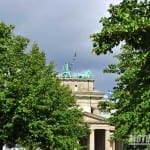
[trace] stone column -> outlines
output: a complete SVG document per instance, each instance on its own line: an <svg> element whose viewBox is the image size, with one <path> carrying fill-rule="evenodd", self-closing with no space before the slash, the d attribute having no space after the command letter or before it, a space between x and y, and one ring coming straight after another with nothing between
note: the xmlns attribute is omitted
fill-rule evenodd
<svg viewBox="0 0 150 150"><path fill-rule="evenodd" d="M110 134L109 130L105 130L105 150L111 150L110 141Z"/></svg>
<svg viewBox="0 0 150 150"><path fill-rule="evenodd" d="M95 134L94 129L91 129L91 132L89 140L89 150L94 150L95 148Z"/></svg>
<svg viewBox="0 0 150 150"><path fill-rule="evenodd" d="M115 140L111 139L110 144L112 150L115 150ZM110 138L113 138L114 134L113 130L112 133L110 130Z"/></svg>
<svg viewBox="0 0 150 150"><path fill-rule="evenodd" d="M115 150L115 141L114 140L112 141L113 143L112 149Z"/></svg>

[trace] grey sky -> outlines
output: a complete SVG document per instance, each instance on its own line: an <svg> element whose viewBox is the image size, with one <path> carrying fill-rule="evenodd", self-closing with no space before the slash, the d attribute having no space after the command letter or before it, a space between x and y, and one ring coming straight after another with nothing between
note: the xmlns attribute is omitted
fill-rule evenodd
<svg viewBox="0 0 150 150"><path fill-rule="evenodd" d="M37 0L0 0L0 19L6 23L15 25L15 33L22 35L30 39L31 43L36 42L41 49L45 51L47 59L47 62L54 60L56 64L56 71L62 71L62 66L66 61L71 61L73 56L76 51L77 57L75 63L73 67L74 71L83 71L89 69L93 72L93 75L95 79L96 88L104 92L110 89L114 86L114 81L115 75L107 74L103 74L103 69L110 63L114 62L112 55L104 56L96 56L91 53L92 47L92 43L89 35L100 30L101 26L99 23L100 18L108 15L107 9L110 3L117 4L119 0L64 0L45 0L41 1Z"/></svg>

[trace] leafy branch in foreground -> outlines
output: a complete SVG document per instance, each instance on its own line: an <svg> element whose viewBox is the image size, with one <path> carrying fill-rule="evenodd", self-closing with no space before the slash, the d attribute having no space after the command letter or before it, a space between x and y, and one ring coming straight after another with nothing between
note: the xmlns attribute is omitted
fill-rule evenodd
<svg viewBox="0 0 150 150"><path fill-rule="evenodd" d="M28 149L34 149L38 147L42 149L48 150L52 149L63 149L68 150L76 148L77 149L81 149L81 146L78 141L84 137L88 135L89 131L87 125L83 121L82 113L77 107L75 99L72 95L71 91L65 86L61 85L60 81L57 77L57 74L54 70L54 64L52 63L46 65L45 55L44 52L41 52L37 44L33 44L29 52L26 51L29 41L29 40L21 36L17 36L12 33L14 27L6 24L0 21L0 91L0 148L1 150L4 143L12 147L16 144L20 144L24 147L28 147Z"/></svg>
<svg viewBox="0 0 150 150"><path fill-rule="evenodd" d="M105 54L108 52L113 52L112 48L122 43L122 47L119 54L115 57L119 60L118 64L110 64L106 70L105 68L105 72L110 73L114 73L118 74L116 81L117 84L114 88L112 97L117 101L116 106L116 111L110 119L111 124L115 125L116 129L115 134L115 138L119 140L124 140L128 139L129 135L135 135L139 134L142 135L146 135L150 134L150 1L146 0L145 1L131 0L124 0L117 5L110 5L109 10L110 16L102 18L101 22L103 26L102 30L98 33L91 35L93 42L93 52L98 55L101 54Z"/></svg>

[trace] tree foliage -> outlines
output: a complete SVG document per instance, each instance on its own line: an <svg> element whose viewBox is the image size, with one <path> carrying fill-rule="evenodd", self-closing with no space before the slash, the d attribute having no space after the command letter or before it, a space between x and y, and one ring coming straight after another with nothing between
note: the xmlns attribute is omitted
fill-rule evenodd
<svg viewBox="0 0 150 150"><path fill-rule="evenodd" d="M110 73L117 73L118 77L116 80L117 84L114 88L112 98L117 100L116 107L117 111L113 115L109 121L116 126L115 137L120 140L127 139L130 134L138 135L146 135L150 134L150 1L146 0L145 1L131 0L123 0L120 4L116 5L110 5L109 11L110 15L108 18L102 18L101 22L103 26L102 30L98 33L93 34L91 37L93 41L93 52L97 54L105 54L108 52L113 52L112 48L122 43L122 47L120 53L115 57L119 60L119 64L110 64L105 70L105 72Z"/></svg>
<svg viewBox="0 0 150 150"><path fill-rule="evenodd" d="M13 26L1 22L0 25L0 94L0 142L1 146L5 143L13 147L16 144L20 144L31 149L39 147L46 150L53 149L63 149L68 150L76 148L79 149L81 148L78 141L82 138L86 136L89 132L86 124L83 122L82 113L76 105L76 102L69 89L61 84L59 79L57 78L57 74L54 70L54 63L46 64L45 56L44 52L41 52L37 44L33 44L29 52L26 51L29 41L28 39L21 36L17 36L13 34Z"/></svg>
<svg viewBox="0 0 150 150"><path fill-rule="evenodd" d="M150 48L150 37L149 39L150 33L150 1L148 0L141 1L135 0L123 0L120 4L116 5L110 5L109 12L110 13L110 17L106 18L107 17L101 18L100 22L102 23L103 27L100 33L96 33L92 35L91 36L93 40L93 52L97 54L106 53L109 51L112 52L113 47L118 45L121 41L125 41L127 44L131 45L136 49L142 49L142 50Z"/></svg>

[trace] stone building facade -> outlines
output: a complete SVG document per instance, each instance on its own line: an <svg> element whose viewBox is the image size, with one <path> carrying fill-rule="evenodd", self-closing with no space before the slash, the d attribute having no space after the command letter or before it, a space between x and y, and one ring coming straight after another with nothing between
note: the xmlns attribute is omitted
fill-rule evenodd
<svg viewBox="0 0 150 150"><path fill-rule="evenodd" d="M89 136L90 137L88 137L82 141L81 140L82 144L87 145L87 146L86 150L115 150L115 143L111 138L112 135L115 128L109 124L105 118L100 115L100 111L97 106L98 106L99 102L105 100L103 99L104 93L101 92L96 90L94 86L94 80L90 78L85 78L73 77L71 78L61 78L62 84L64 85L68 85L72 91L76 98L77 102L77 103L82 110L83 110L84 116L84 121L88 123L90 127L91 132Z"/></svg>

